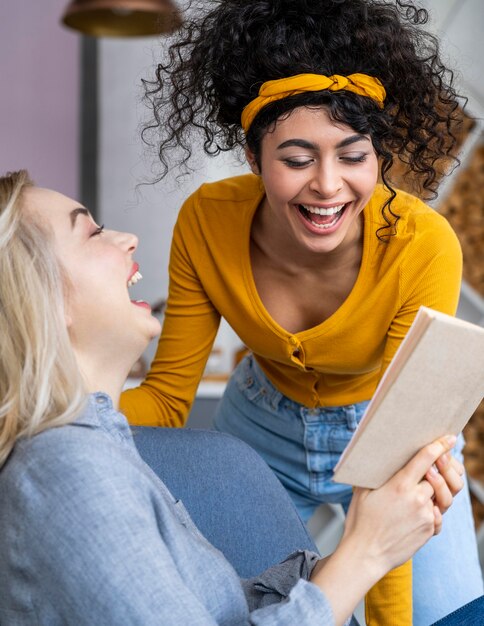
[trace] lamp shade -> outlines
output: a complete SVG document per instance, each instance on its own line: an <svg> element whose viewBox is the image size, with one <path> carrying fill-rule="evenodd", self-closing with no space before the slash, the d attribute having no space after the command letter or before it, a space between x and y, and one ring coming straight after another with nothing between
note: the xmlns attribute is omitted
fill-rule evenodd
<svg viewBox="0 0 484 626"><path fill-rule="evenodd" d="M84 34L99 37L118 37L143 36L161 34L168 34L180 27L182 22L180 12L172 0L72 0L67 7L62 18L63 24Z"/></svg>

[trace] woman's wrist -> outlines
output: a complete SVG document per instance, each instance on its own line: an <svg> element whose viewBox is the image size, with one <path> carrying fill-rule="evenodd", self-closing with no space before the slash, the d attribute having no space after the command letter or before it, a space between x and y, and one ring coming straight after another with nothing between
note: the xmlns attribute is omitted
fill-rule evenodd
<svg viewBox="0 0 484 626"><path fill-rule="evenodd" d="M358 604L370 588L384 576L387 570L383 561L368 554L359 542L350 537L344 537L333 554L317 563L310 577L310 581L319 587L331 605L334 615L336 624L342 624L354 611Z"/></svg>

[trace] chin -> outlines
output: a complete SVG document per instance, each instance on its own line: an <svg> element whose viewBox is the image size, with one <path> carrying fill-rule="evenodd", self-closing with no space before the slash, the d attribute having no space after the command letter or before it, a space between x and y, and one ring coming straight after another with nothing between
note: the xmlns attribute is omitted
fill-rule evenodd
<svg viewBox="0 0 484 626"><path fill-rule="evenodd" d="M141 315L137 316L137 318L132 320L131 327L131 337L134 333L138 333L140 337L146 342L146 345L153 339L159 335L161 331L161 324L158 319L151 314L151 312L141 309Z"/></svg>
<svg viewBox="0 0 484 626"><path fill-rule="evenodd" d="M151 321L151 326L149 340L150 341L160 335L161 331L161 324L156 318L152 317L150 321Z"/></svg>

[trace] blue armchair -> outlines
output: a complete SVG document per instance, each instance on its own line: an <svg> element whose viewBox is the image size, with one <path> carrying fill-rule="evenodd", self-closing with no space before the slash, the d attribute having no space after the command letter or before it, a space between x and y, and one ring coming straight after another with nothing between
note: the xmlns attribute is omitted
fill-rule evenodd
<svg viewBox="0 0 484 626"><path fill-rule="evenodd" d="M175 497L181 499L200 530L210 542L223 552L241 577L246 578L256 575L268 567L283 560L288 554L298 549L317 550L314 543L285 490L261 457L243 442L231 436L214 431L206 430L138 427L134 429L134 438L140 454L168 487Z"/></svg>

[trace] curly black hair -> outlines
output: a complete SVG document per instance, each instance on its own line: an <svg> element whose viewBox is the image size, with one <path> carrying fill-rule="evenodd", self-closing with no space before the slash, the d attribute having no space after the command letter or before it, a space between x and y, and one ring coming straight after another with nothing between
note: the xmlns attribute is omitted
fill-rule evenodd
<svg viewBox="0 0 484 626"><path fill-rule="evenodd" d="M169 170L168 155L172 148L183 149L179 165L187 165L192 153L193 129L201 130L204 150L209 156L247 145L259 159L261 139L275 121L298 106L325 106L333 120L347 124L357 132L370 135L379 158L381 179L392 193L381 211L392 234L398 218L391 210L391 202L395 195L389 177L395 158L406 164L407 170L420 179L423 196L435 197L440 175L448 168L456 143L454 130L459 119L459 97L453 86L453 74L440 60L438 39L421 28L428 21L428 13L410 2L375 0L214 0L209 11L206 2L191 7L191 15L166 51L165 59L157 65L155 80L144 80L145 94L154 113L154 120L142 130L145 142L156 146L162 167L160 180ZM345 91L331 92L327 90L296 95L271 103L259 112L245 137L240 121L242 109L256 96L263 82L301 73L340 74L364 73L379 78L387 92L383 110L370 98Z"/></svg>

